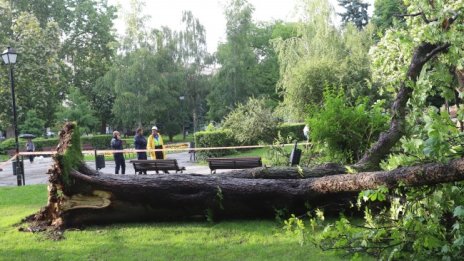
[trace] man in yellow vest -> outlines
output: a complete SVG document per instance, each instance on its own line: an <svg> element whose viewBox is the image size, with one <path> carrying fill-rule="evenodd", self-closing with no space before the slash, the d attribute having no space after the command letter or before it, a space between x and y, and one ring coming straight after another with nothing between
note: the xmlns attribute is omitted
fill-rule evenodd
<svg viewBox="0 0 464 261"><path fill-rule="evenodd" d="M152 128L152 133L148 138L147 144L147 148L148 150L153 149L164 149L164 145L163 140L161 136L158 131L158 127L154 126ZM150 151L150 156L152 160L157 159L165 159L165 155L164 151Z"/></svg>

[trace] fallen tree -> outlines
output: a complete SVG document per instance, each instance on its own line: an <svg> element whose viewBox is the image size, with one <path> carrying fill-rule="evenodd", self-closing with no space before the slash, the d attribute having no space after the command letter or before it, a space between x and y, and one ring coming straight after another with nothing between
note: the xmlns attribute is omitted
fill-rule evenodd
<svg viewBox="0 0 464 261"><path fill-rule="evenodd" d="M68 123L60 134L60 141L50 174L49 194L48 203L40 212L27 219L35 224L30 227L44 226L53 226L59 228L73 227L88 224L101 224L118 222L174 220L208 216L218 218L274 217L277 210L287 209L290 213L303 213L307 210L305 206L341 209L347 208L361 190L374 189L381 185L391 188L397 187L399 183L409 186L419 186L460 180L464 180L464 159L458 159L446 164L428 164L412 167L400 168L392 171L374 172L367 172L355 174L335 174L334 171L344 170L336 165L327 165L327 171L321 172L302 171L295 168L283 168L276 172L273 168L259 168L250 170L236 171L219 175L179 174L168 174L131 176L101 174L89 168L83 163L79 143L79 137L74 124Z"/></svg>
<svg viewBox="0 0 464 261"><path fill-rule="evenodd" d="M219 175L178 174L143 176L122 176L100 174L90 169L83 163L79 138L74 124L68 123L60 133L60 142L54 157L55 163L50 171L48 204L38 213L27 219L40 226L51 226L62 228L91 224L136 221L148 221L182 219L207 215L222 218L274 217L276 210L285 209L291 213L306 212L305 206L331 208L339 210L348 208L362 190L375 189L382 185L391 188L397 187L400 183L406 186L419 186L464 180L464 159L457 159L445 164L433 163L387 171L369 172L378 168L379 163L390 151L404 133L405 125L406 105L413 92L412 86L417 80L425 64L450 48L451 43L430 43L424 42L415 49L408 71L399 89L391 110L392 117L390 127L354 167L362 173L346 174L346 169L342 166L331 164L312 169L286 168L260 168L249 170L235 171ZM456 14L446 21L450 25L458 18Z"/></svg>

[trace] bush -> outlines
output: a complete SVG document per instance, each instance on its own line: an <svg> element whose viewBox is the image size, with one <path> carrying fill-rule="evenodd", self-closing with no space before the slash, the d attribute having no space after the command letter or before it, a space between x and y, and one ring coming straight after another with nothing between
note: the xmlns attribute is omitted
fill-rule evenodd
<svg viewBox="0 0 464 261"><path fill-rule="evenodd" d="M277 128L277 132L280 132L280 136L285 139L283 140L289 141L293 141L297 140L298 141L302 141L306 140L303 134L303 129L305 125L305 123L285 123L280 125Z"/></svg>
<svg viewBox="0 0 464 261"><path fill-rule="evenodd" d="M9 138L7 139L6 139L0 143L0 152L1 150L2 154L6 154L6 151L9 150L14 149L15 147L15 142L14 138ZM25 142L23 142L19 141L19 147L21 148L25 146Z"/></svg>
<svg viewBox="0 0 464 261"><path fill-rule="evenodd" d="M380 104L376 104L370 109L366 99L360 101L354 106L348 106L346 99L342 92L338 94L330 91L324 91L324 103L322 108L313 108L308 121L311 130L310 135L312 141L325 146L329 151L327 152L336 154L343 153L349 163L358 160L373 141L377 139L381 131L387 128L388 116L382 113L382 109Z"/></svg>
<svg viewBox="0 0 464 261"><path fill-rule="evenodd" d="M218 130L214 131L204 131L195 133L195 148L220 147L225 147L234 145L233 133L229 130ZM199 151L197 154L200 159L210 157L218 157L226 155L232 152L229 150L209 150L207 151Z"/></svg>
<svg viewBox="0 0 464 261"><path fill-rule="evenodd" d="M267 107L265 99L258 99L250 98L247 103L243 105L241 104L230 113L226 117L223 124L223 128L233 130L233 136L236 141L244 145L254 145L261 141L263 142L270 143L275 137L277 121L272 114L271 108Z"/></svg>

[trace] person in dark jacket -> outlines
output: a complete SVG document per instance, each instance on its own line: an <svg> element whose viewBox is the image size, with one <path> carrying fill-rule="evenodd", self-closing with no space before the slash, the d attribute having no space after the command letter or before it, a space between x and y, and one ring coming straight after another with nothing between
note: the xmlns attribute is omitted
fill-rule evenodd
<svg viewBox="0 0 464 261"><path fill-rule="evenodd" d="M26 151L29 152L34 152L35 150L35 146L31 139L28 139L26 145ZM29 157L30 163L33 163L34 157L35 156L31 155Z"/></svg>
<svg viewBox="0 0 464 261"><path fill-rule="evenodd" d="M123 174L125 174L125 160L124 155L122 152L113 153L113 154L116 165L115 170L115 174L119 174L119 170L121 167L122 173ZM111 141L111 148L114 150L123 150L123 142L121 139L120 133L118 131L114 131L113 133L113 137Z"/></svg>
<svg viewBox="0 0 464 261"><path fill-rule="evenodd" d="M144 135L143 137L143 128L139 128L136 130L136 134L134 137L134 145L135 149L139 150L146 150L147 145L147 141L145 137ZM137 152L137 159L140 160L147 160L147 153L145 152ZM147 172L145 171L140 171L139 174L145 174L146 176Z"/></svg>

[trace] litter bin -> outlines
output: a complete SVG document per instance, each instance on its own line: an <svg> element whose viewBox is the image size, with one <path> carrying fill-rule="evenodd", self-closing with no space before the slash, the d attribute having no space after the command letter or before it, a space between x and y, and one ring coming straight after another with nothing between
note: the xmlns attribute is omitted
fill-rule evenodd
<svg viewBox="0 0 464 261"><path fill-rule="evenodd" d="M104 155L96 155L96 168L97 170L101 169L105 167L105 159Z"/></svg>
<svg viewBox="0 0 464 261"><path fill-rule="evenodd" d="M293 149L292 149L289 160L290 166L298 165L300 163L301 153L302 153L301 149L298 149L297 147L297 143L296 141Z"/></svg>
<svg viewBox="0 0 464 261"><path fill-rule="evenodd" d="M17 163L19 161L15 160L12 162L13 166L13 175L17 175L18 174L17 171L17 167L16 169ZM19 160L20 166L20 170L21 172L19 173L24 173L24 165L22 159L20 162Z"/></svg>

